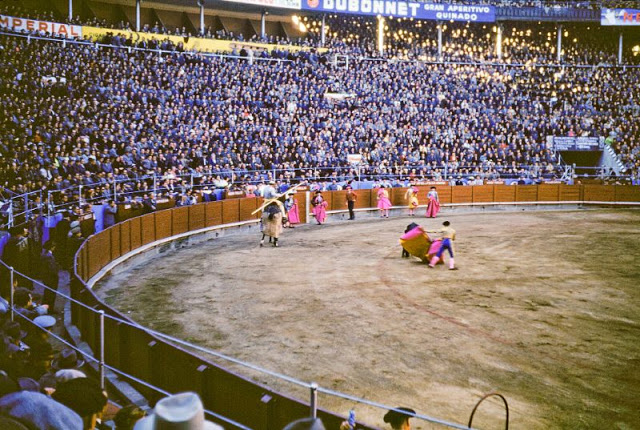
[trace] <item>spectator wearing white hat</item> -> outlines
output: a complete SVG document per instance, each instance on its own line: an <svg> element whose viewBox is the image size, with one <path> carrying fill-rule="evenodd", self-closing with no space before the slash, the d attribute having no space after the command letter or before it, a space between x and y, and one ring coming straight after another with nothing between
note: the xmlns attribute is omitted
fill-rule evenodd
<svg viewBox="0 0 640 430"><path fill-rule="evenodd" d="M133 430L168 430L172 429L179 430L222 430L222 427L210 421L205 420L204 408L200 398L196 393L190 392L184 392L161 399L155 406L153 413L137 422Z"/></svg>

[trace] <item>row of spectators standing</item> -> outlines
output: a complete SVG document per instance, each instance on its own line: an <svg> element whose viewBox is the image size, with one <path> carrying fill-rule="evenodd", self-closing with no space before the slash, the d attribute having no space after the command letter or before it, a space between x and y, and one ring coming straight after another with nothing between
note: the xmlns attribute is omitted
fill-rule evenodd
<svg viewBox="0 0 640 430"><path fill-rule="evenodd" d="M73 257L81 245L84 239L78 217L68 212L64 212L62 218L50 233L50 239L42 243L43 223L41 217L34 216L27 225L16 226L10 228L10 236L2 251L2 261L7 267L11 267L17 272L25 275L32 279L40 279L48 286L55 289L59 283L59 270L64 269L70 269ZM3 265L2 270L2 295L7 296L10 289L9 272ZM32 281L15 274L19 286L33 288ZM55 297L45 293L45 303L53 308ZM109 219L115 222L114 216Z"/></svg>

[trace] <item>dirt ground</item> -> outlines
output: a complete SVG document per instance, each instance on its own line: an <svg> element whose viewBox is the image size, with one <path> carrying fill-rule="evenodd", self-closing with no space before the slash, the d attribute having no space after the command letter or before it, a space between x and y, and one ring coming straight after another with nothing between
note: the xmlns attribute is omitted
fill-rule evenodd
<svg viewBox="0 0 640 430"><path fill-rule="evenodd" d="M400 217L302 226L285 232L279 248L259 248L257 236L229 236L185 249L107 279L97 287L100 295L140 323L277 372L358 397L390 405L409 406L426 415L466 425L473 407L482 395L496 390L509 401L511 429L639 429L640 421L640 210L593 210L448 214L446 208L438 219ZM427 228L437 228L447 218L458 233L456 244L458 271L428 268L417 259L402 259L398 240L406 225L414 220ZM353 407L358 420L383 427L384 411L324 394L319 397L319 406L346 414ZM497 400L489 400L475 413L474 428L504 429L504 409ZM279 390L307 400L308 391L228 363L220 363ZM412 419L414 429L444 427Z"/></svg>

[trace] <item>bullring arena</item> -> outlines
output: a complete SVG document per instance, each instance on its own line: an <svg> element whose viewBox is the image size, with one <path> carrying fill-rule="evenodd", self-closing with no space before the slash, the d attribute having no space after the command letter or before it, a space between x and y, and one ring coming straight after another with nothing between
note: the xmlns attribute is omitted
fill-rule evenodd
<svg viewBox="0 0 640 430"><path fill-rule="evenodd" d="M0 428L67 430L211 430L640 429L640 257L640 2L634 0L59 0L0 1ZM438 249L450 252L437 267Z"/></svg>
<svg viewBox="0 0 640 430"><path fill-rule="evenodd" d="M488 208L445 208L437 219L413 218L400 215L381 220L362 212L356 221L342 221L339 213L326 225L309 224L284 232L280 248L258 247L258 231L225 236L131 266L101 282L95 289L102 299L142 325L302 381L314 381L323 387L383 404L411 406L420 413L464 425L474 404L486 393L498 392L508 398L511 428L634 428L640 425L637 414L638 379L636 373L640 352L637 340L640 310L637 291L640 212L632 209L575 208L571 210L526 210L520 207L499 211ZM417 259L401 259L398 238L412 220L430 229L438 227L447 218L458 233L456 244L458 271L448 271L443 265L430 270ZM318 406L344 414L354 408L359 422L382 427L382 410L329 395L320 395ZM222 361L222 365L290 395L307 399L307 389ZM505 406L494 400L485 402L476 413L474 428L503 428ZM414 428L443 428L434 424L413 419Z"/></svg>

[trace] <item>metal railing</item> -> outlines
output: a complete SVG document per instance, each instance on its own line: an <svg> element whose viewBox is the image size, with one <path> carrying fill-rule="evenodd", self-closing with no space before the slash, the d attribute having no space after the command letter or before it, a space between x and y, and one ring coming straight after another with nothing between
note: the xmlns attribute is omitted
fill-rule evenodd
<svg viewBox="0 0 640 430"><path fill-rule="evenodd" d="M29 324L33 330L47 331L48 336L54 339L59 346L65 348L74 350L80 356L85 358L88 363L93 363L97 368L98 380L102 389L106 391L107 387L105 377L105 372L109 371L116 375L123 380L131 381L144 386L162 395L167 396L172 394L162 389L112 366L105 363L105 334L104 325L105 317L110 318L115 318L107 314L102 310L96 310L91 308L85 304L52 288L37 280L17 272L0 260L0 269L9 270L11 288L10 297L10 320L15 322L17 317L20 321ZM95 352L91 354L71 343L64 338L35 324L31 319L16 310L13 299L15 290L14 281L17 277L33 283L34 288L40 288L54 292L59 298L97 313L99 317L100 348L98 352L97 357ZM206 413L223 423L229 424L236 428L243 430L250 430L250 428L209 410L205 410ZM130 322L116 318L117 322L131 324ZM143 328L141 325L136 327Z"/></svg>
<svg viewBox="0 0 640 430"><path fill-rule="evenodd" d="M390 57L369 57L361 55L347 54L339 54L346 64L355 61L386 62L401 62L418 63L430 65L458 65L504 67L525 68L576 68L599 69L605 68L628 69L639 69L640 65L624 64L601 64L555 63L524 63L504 62L498 59L494 61L459 61L447 59L429 61L424 59L416 58L411 59ZM47 37L31 33L15 32L3 29L0 36L19 37L29 40L36 40L52 42L61 44L65 47L69 45L80 45L97 48L107 48L121 50L125 50L130 53L135 52L142 52L163 55L185 55L189 56L247 61L249 57L236 55L198 51L184 51L143 48L132 46L117 45L81 40ZM296 63L292 60L272 57L252 57L253 61L260 62L271 62ZM290 45L280 45L285 51Z"/></svg>
<svg viewBox="0 0 640 430"><path fill-rule="evenodd" d="M421 162L389 167L391 171L405 170L409 173L380 172L374 165L366 164L355 166L335 166L304 168L275 168L267 170L226 170L212 169L202 172L193 172L185 174L143 175L125 179L115 179L110 182L100 182L73 186L61 189L35 191L10 197L4 218L0 223L0 228L23 224L34 214L51 216L58 212L68 210L72 207L100 203L110 200L128 202L139 200L143 195L152 193L157 196L180 195L189 190L201 192L207 187L211 190L216 189L216 176L226 181L225 189L247 185L254 185L271 180L293 183L308 181L322 183L330 182L335 179L338 183L382 180L395 181L426 180L446 181L476 177L494 180L523 178L529 180L555 177L564 181L570 181L573 176L573 166L562 163L554 164L552 172L535 165L515 165L516 172L508 173L514 166L489 163L478 165L459 165L455 163L425 164ZM92 192L99 188L104 188L104 193L97 195ZM63 202L62 195L70 197L67 202ZM172 181L172 186L165 184Z"/></svg>
<svg viewBox="0 0 640 430"><path fill-rule="evenodd" d="M18 37L26 39L29 42L33 40L52 42L62 44L65 48L67 44L99 48L108 48L120 50L125 50L129 53L136 52L140 52L151 53L159 55L178 55L197 56L222 59L248 60L249 57L236 55L202 51L188 51L155 49L151 48L142 48L135 46L118 45L82 40L49 37L30 33L8 31L8 29L3 29L0 33L3 36ZM255 62L273 62L292 63L292 60L271 57L265 58L259 56L252 57ZM283 48L288 47L283 45Z"/></svg>

